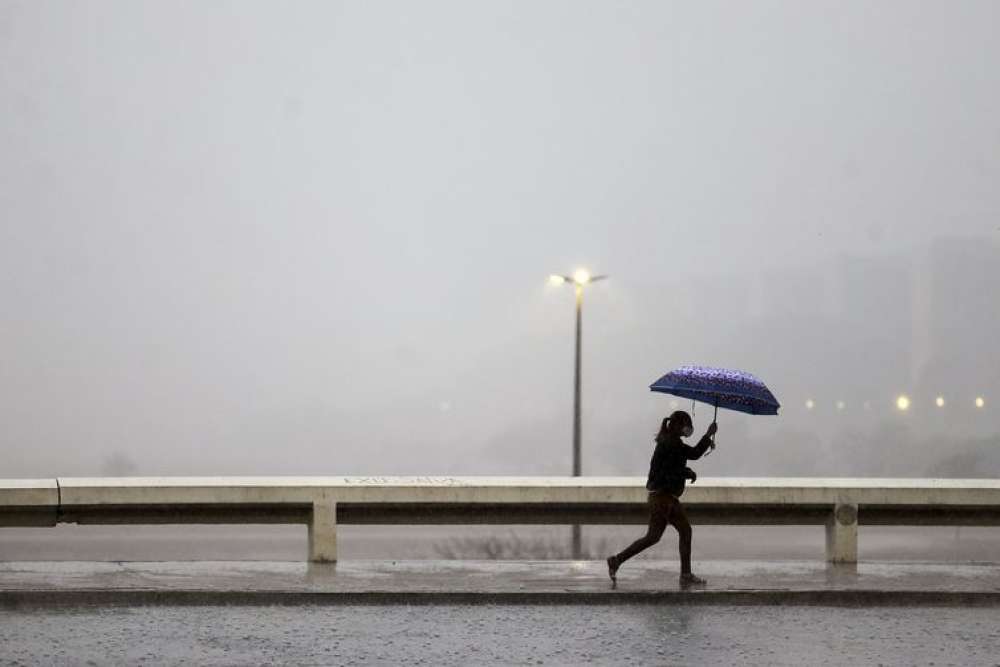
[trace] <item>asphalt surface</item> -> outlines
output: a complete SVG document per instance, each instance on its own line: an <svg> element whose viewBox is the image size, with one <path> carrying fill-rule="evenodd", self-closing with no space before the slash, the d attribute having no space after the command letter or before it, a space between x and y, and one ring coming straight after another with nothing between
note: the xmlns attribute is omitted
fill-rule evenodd
<svg viewBox="0 0 1000 667"><path fill-rule="evenodd" d="M382 561L348 560L326 565L297 562L230 561L182 562L0 562L0 608L76 604L258 604L458 604L462 603L549 604L629 604L634 602L700 604L895 604L990 605L1000 609L1000 564L872 563L833 567L821 561L707 561L698 563L696 571L708 580L707 586L681 590L675 561L635 560L621 567L617 589L612 590L604 561Z"/></svg>
<svg viewBox="0 0 1000 667"><path fill-rule="evenodd" d="M602 606L391 606L276 607L159 607L0 611L0 665L106 665L127 664L252 665L275 664L318 665L405 664L452 665L487 664L536 665L626 664L873 665L1000 665L1000 628L994 609L770 607L640 605Z"/></svg>
<svg viewBox="0 0 1000 667"><path fill-rule="evenodd" d="M0 561L205 560L304 560L307 553L307 531L303 525L91 525L61 524L44 528L0 528ZM365 559L498 559L521 560L562 559L569 558L569 526L392 526L338 525L338 550L341 557L348 560ZM993 561L1000 552L1000 532L994 527L926 527L859 526L859 555L862 560L940 562ZM693 560L807 560L824 558L824 530L822 526L694 526ZM593 559L618 551L644 533L644 526L583 526L583 545ZM658 545L639 556L643 559L677 559L677 535L670 529Z"/></svg>
<svg viewBox="0 0 1000 667"><path fill-rule="evenodd" d="M592 561L343 561L334 566L287 562L0 562L0 665L161 665L531 664L970 665L1000 665L1000 564L968 564L863 562L854 567L829 567L821 561L704 561L697 570L709 579L708 587L694 591L678 591L675 561L635 560L622 569L618 589L611 591L604 563ZM193 604L172 604L185 595ZM739 606L726 602L740 596Z"/></svg>

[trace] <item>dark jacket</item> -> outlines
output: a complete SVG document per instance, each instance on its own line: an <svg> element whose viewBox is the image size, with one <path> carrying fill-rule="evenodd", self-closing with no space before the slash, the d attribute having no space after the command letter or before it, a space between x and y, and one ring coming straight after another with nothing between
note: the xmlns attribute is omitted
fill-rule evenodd
<svg viewBox="0 0 1000 667"><path fill-rule="evenodd" d="M650 491L664 491L678 497L683 494L687 475L687 460L698 460L707 450L712 443L711 437L705 436L693 447L686 444L677 436L668 436L662 441L657 443L651 459L649 472L646 488Z"/></svg>

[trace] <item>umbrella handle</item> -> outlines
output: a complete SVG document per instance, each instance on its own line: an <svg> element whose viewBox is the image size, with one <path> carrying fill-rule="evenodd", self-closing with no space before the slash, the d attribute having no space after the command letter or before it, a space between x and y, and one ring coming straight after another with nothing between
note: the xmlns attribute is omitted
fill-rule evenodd
<svg viewBox="0 0 1000 667"><path fill-rule="evenodd" d="M718 405L718 397L716 397L714 404L714 408L713 423L717 423ZM707 455L713 451L715 447L715 434L711 435L712 446L706 454Z"/></svg>

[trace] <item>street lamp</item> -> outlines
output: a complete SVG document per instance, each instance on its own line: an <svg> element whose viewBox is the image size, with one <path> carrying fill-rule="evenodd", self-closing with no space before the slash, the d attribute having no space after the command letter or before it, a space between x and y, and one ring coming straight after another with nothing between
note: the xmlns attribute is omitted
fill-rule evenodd
<svg viewBox="0 0 1000 667"><path fill-rule="evenodd" d="M576 303L575 369L574 380L573 452L573 461L572 474L575 478L581 475L581 349L582 309L583 291L585 286L591 283L606 279L606 275L593 276L586 269L580 268L575 271L572 276L558 275L551 275L549 279L550 284L557 285L572 283L575 289ZM578 560L581 556L581 538L579 525L573 525L573 557Z"/></svg>

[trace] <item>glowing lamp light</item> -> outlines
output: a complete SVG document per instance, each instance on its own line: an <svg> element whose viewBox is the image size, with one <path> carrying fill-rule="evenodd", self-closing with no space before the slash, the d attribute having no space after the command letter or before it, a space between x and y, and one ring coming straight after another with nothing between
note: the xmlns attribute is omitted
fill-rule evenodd
<svg viewBox="0 0 1000 667"><path fill-rule="evenodd" d="M975 406L978 408L982 408L985 406L985 402L984 397L980 396L975 398Z"/></svg>
<svg viewBox="0 0 1000 667"><path fill-rule="evenodd" d="M574 282L578 285L584 285L590 282L591 278L590 272L584 269L578 269L573 275Z"/></svg>
<svg viewBox="0 0 1000 667"><path fill-rule="evenodd" d="M910 406L910 399L905 395L900 395L896 400L896 406L898 410L903 411L907 411Z"/></svg>
<svg viewBox="0 0 1000 667"><path fill-rule="evenodd" d="M808 399L807 401L806 399L805 405L808 410L810 410L814 409L815 405L815 403L812 399Z"/></svg>
<svg viewBox="0 0 1000 667"><path fill-rule="evenodd" d="M944 407L945 403L945 398L944 400L943 396L939 396L935 399L935 403L938 408Z"/></svg>
<svg viewBox="0 0 1000 667"><path fill-rule="evenodd" d="M549 283L556 286L564 284L566 282L566 278L562 276L556 275L549 275Z"/></svg>
<svg viewBox="0 0 1000 667"><path fill-rule="evenodd" d="M846 405L844 401L839 399L836 403L836 408L838 411L842 411L845 409Z"/></svg>

